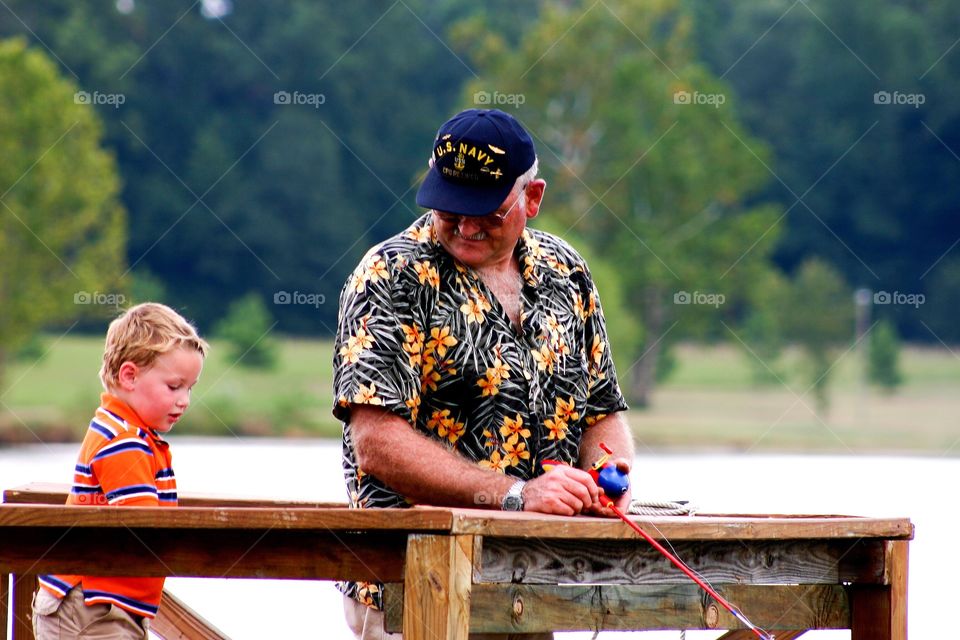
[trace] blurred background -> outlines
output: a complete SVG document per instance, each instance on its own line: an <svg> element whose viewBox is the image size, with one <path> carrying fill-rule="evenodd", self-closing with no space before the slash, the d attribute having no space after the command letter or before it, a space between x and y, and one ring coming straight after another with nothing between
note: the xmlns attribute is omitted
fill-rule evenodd
<svg viewBox="0 0 960 640"><path fill-rule="evenodd" d="M331 346L341 285L365 251L421 215L413 200L439 124L464 107L496 107L516 115L533 135L548 188L536 225L561 235L586 255L599 287L639 452L632 478L639 497L688 498L709 512L846 513L911 517L918 531L911 548L910 629L915 637L935 637L952 589L945 566L959 518L939 499L960 473L960 102L960 12L947 0L543 0L530 2L445 0L255 2L251 0L0 0L0 489L35 481L68 482L79 441L101 390L97 377L106 325L124 308L147 299L169 303L195 322L214 347L188 412L173 434L182 490L341 501L339 425L331 416ZM338 594L329 584L170 580L169 585L234 638L302 635L302 629L278 632L272 610L323 611L325 637L345 637ZM812 638L848 638L849 632L818 632ZM689 638L717 638L717 633L691 631Z"/></svg>
<svg viewBox="0 0 960 640"><path fill-rule="evenodd" d="M419 214L414 196L438 124L463 107L497 107L518 116L534 137L548 188L543 213L533 224L564 236L586 255L599 285L632 425L644 450L719 448L736 451L916 452L957 455L960 322L960 206L960 13L946 0L699 2L681 0L316 2L3 0L0 22L0 441L20 443L78 440L99 393L98 369L105 326L123 308L147 299L168 302L194 321L215 348L178 434L339 437L339 425L330 417L331 342L341 285L366 249L408 225Z"/></svg>

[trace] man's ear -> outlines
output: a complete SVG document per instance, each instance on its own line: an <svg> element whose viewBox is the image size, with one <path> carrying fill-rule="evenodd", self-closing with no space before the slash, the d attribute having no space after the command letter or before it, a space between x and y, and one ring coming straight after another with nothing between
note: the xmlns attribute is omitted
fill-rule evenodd
<svg viewBox="0 0 960 640"><path fill-rule="evenodd" d="M545 180L541 179L535 179L528 184L525 191L526 203L526 216L531 219L538 215L541 202L543 198L546 186Z"/></svg>
<svg viewBox="0 0 960 640"><path fill-rule="evenodd" d="M128 391L132 391L140 371L138 366L134 363L126 360L121 366L117 375L118 386L123 389Z"/></svg>

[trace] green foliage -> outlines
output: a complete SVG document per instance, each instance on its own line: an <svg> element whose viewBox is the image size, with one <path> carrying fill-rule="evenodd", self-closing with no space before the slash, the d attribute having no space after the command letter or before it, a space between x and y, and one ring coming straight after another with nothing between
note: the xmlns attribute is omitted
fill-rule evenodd
<svg viewBox="0 0 960 640"><path fill-rule="evenodd" d="M745 359L750 369L752 383L757 386L783 384L785 374L780 360L785 342L782 318L782 310L789 284L778 272L771 271L764 274L763 279L758 281L752 298L753 302L740 331L734 338L734 343L743 350Z"/></svg>
<svg viewBox="0 0 960 640"><path fill-rule="evenodd" d="M807 380L814 393L818 409L822 414L829 406L828 387L837 347L850 339L853 328L853 305L851 293L838 272L825 261L814 258L803 263L792 281L783 305L781 322L786 338L800 347L807 358Z"/></svg>
<svg viewBox="0 0 960 640"><path fill-rule="evenodd" d="M232 2L232 11L216 20L204 17L201 4L188 0L136 2L127 14L107 4L52 0L9 0L0 12L0 33L22 33L51 47L86 91L126 96L122 106L98 105L126 178L122 197L131 215L130 260L163 280L170 305L188 309L199 326L212 326L229 302L254 289L268 300L278 291L297 291L335 301L348 273L370 245L405 227L418 214L410 182L425 165L436 126L447 118L469 68L452 55L443 40L444 22L479 10L465 3L411 1L391 5L372 0L343 3L291 0L282 3ZM336 304L320 306L290 305L277 310L278 325L283 331L332 334L336 319ZM275 101L279 91L292 96L288 104ZM295 104L293 95L317 99ZM51 128L54 140L64 129Z"/></svg>
<svg viewBox="0 0 960 640"><path fill-rule="evenodd" d="M775 259L789 272L811 255L819 255L838 269L848 283L884 290L926 294L932 303L939 294L943 303L890 311L902 335L931 342L960 340L960 325L954 321L957 295L937 284L938 278L957 281L945 256L960 235L960 217L956 216L960 185L956 178L960 108L960 59L955 50L960 14L950 0L846 2L827 0L742 2L737 0L684 0L696 17L695 39L701 58L736 89L745 126L774 146L776 181L771 181L764 196L790 209Z"/></svg>
<svg viewBox="0 0 960 640"><path fill-rule="evenodd" d="M676 335L703 335L719 326L718 317L734 322L735 308L750 304L749 290L764 271L777 234L778 212L771 207L746 205L745 199L767 180L768 149L739 125L733 93L690 55L691 21L678 2L638 0L598 5L585 1L548 5L515 48L478 20L463 24L454 31L463 49L471 51L483 75L468 85L466 104L476 106L477 97L516 114L533 135L548 185L542 216L556 219L567 237L573 233L592 249L594 260L607 261L618 270L622 299L636 321L629 360L637 363L627 393L636 404L644 404L654 381L660 349ZM673 296L681 291L724 295L724 305L675 305Z"/></svg>
<svg viewBox="0 0 960 640"><path fill-rule="evenodd" d="M227 358L241 366L254 369L271 369L276 366L278 354L277 344L271 333L275 324L267 308L259 294L252 292L230 304L225 316L214 329L214 336L228 343Z"/></svg>
<svg viewBox="0 0 960 640"><path fill-rule="evenodd" d="M899 360L900 354L900 344L895 328L888 320L880 320L870 333L867 371L870 382L878 386L888 393L893 391L903 383L903 378L900 368Z"/></svg>
<svg viewBox="0 0 960 640"><path fill-rule="evenodd" d="M102 316L124 302L121 277L126 239L125 213L118 200L119 182L113 156L101 148L102 127L94 109L77 98L78 87L61 73L43 50L28 48L24 39L18 38L0 42L0 195L0 368L2 376L3 354L18 350L40 327L88 314Z"/></svg>

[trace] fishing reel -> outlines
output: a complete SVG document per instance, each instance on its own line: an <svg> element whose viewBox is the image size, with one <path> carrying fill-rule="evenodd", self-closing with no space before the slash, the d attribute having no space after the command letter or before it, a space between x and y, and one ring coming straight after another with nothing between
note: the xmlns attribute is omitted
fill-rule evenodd
<svg viewBox="0 0 960 640"><path fill-rule="evenodd" d="M614 452L603 443L599 443L599 447L605 452L595 463L589 473L599 487L609 499L615 500L626 494L630 486L628 474L623 472L614 464L608 461Z"/></svg>

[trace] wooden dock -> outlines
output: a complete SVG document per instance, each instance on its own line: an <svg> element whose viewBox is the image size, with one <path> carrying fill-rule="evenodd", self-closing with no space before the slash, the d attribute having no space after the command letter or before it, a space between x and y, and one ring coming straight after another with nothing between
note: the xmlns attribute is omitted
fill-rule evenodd
<svg viewBox="0 0 960 640"><path fill-rule="evenodd" d="M466 640L470 632L533 632L555 630L729 629L724 640L746 640L753 635L619 520L429 507L394 510L353 510L341 505L183 497L178 509L130 507L65 507L65 487L33 485L5 492L0 515L0 602L7 602L7 574L13 574L14 640L31 639L29 606L36 575L51 572L104 575L370 580L388 583L384 591L387 629L403 632L407 640L434 638ZM696 516L633 518L652 537L669 540L682 558L757 624L785 640L812 629L852 629L852 640L907 640L907 589L908 545L914 531L909 519L838 516ZM166 596L154 631L167 638L221 638L180 602ZM0 629L6 629L6 607L0 606Z"/></svg>

